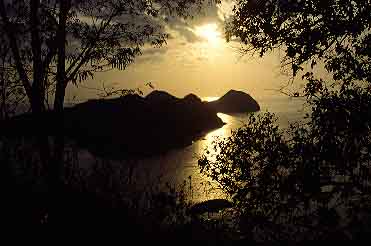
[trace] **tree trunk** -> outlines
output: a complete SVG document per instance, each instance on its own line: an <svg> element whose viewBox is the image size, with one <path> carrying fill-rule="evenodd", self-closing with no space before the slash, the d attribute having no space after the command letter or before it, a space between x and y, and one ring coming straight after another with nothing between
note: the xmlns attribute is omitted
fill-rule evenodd
<svg viewBox="0 0 371 246"><path fill-rule="evenodd" d="M68 14L70 7L70 0L61 0L60 3L59 22L57 34L57 51L57 80L55 96L54 101L54 112L56 121L55 130L55 159L58 164L58 168L60 172L63 172L64 144L64 103L65 91L67 83L66 78L65 64L66 54L65 50L66 34L66 22Z"/></svg>
<svg viewBox="0 0 371 246"><path fill-rule="evenodd" d="M0 111L0 122L6 119L8 119L7 104L6 105L7 93L7 86L8 88L7 82L5 76L5 61L7 57L7 51L6 51L2 54L1 55L0 60L2 63L0 67Z"/></svg>
<svg viewBox="0 0 371 246"><path fill-rule="evenodd" d="M31 97L30 99L32 111L34 115L34 131L37 131L37 135L40 152L40 156L42 164L44 170L47 174L49 173L51 157L50 148L48 139L48 135L44 133L45 130L48 126L48 122L44 120L45 108L44 102L45 98L45 88L43 84L44 72L42 61L42 52L41 50L42 42L40 38L40 27L39 16L40 0L30 0L30 17L29 24L31 32L31 40L33 75L33 82L31 86Z"/></svg>
<svg viewBox="0 0 371 246"><path fill-rule="evenodd" d="M22 60L17 42L17 39L16 39L12 29L12 26L7 15L4 0L0 0L0 15L4 23L4 26L5 32L9 40L10 49L12 53L15 63L16 68L25 90L31 105L33 104L33 100L31 84L30 83L25 69Z"/></svg>
<svg viewBox="0 0 371 246"><path fill-rule="evenodd" d="M56 197L56 201L57 205L61 205L63 201L62 201L64 178L64 157L65 143L64 120L64 103L66 84L67 86L65 67L66 54L65 50L66 34L66 22L68 14L70 7L70 0L60 0L59 19L57 34L57 65L56 88L55 96L54 101L53 113L55 122L54 129L54 166L53 170L51 174L54 179L57 183L56 184L59 197ZM62 218L57 215L56 222L59 223ZM62 215L59 210L59 215Z"/></svg>

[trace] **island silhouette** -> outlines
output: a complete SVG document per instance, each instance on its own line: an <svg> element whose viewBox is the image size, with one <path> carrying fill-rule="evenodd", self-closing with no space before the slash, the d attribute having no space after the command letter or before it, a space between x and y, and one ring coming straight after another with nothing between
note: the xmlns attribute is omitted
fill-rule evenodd
<svg viewBox="0 0 371 246"><path fill-rule="evenodd" d="M135 94L109 99L96 99L87 101L65 109L64 114L64 135L74 141L80 146L87 149L94 154L111 159L133 158L150 156L163 153L171 149L187 146L209 131L222 127L225 123L217 116L217 112L230 113L240 113L260 111L260 105L248 94L241 91L231 90L219 99L211 102L202 101L197 95L190 94L182 98L178 98L164 91L156 90L144 97ZM19 115L7 122L5 126L8 134L31 135L37 131L28 132L30 124L37 124L38 120L49 121L51 127L56 119L52 112L47 112L38 119L28 114ZM55 134L52 127L40 129L44 134L50 135Z"/></svg>
<svg viewBox="0 0 371 246"><path fill-rule="evenodd" d="M209 102L208 105L217 112L220 112L228 114L229 113L238 113L251 112L255 112L260 110L260 106L255 99L248 94L242 91L230 90L223 96L217 100Z"/></svg>

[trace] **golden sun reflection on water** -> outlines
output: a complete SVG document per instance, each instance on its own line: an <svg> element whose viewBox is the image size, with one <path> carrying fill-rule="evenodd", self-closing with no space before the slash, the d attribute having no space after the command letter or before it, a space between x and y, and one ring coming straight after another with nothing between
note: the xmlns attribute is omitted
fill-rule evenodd
<svg viewBox="0 0 371 246"><path fill-rule="evenodd" d="M183 185L186 180L185 190L186 198L195 202L199 202L211 199L222 198L228 198L226 194L218 187L217 183L201 174L198 164L198 160L206 148L211 148L214 137L225 138L231 136L231 131L239 128L246 123L249 116L247 113L229 115L221 113L216 114L226 123L223 127L216 129L207 133L187 147L171 150L165 154L133 161L128 167L135 183L139 186L152 189L160 184L166 187L167 182L172 185ZM303 113L297 112L301 107L297 100L285 99L279 100L271 97L267 102L262 99L258 100L262 107L262 113L269 108L271 112L275 112L281 118L280 126L287 127L287 120L292 120L299 119ZM97 159L87 151L79 154L80 161L88 166L96 164ZM218 99L218 97L203 97L202 101L210 101ZM121 167L123 163L117 161L117 165ZM165 187L163 191L169 191Z"/></svg>
<svg viewBox="0 0 371 246"><path fill-rule="evenodd" d="M198 159L204 152L207 148L211 149L213 145L213 141L217 138L222 139L227 138L231 135L231 131L243 125L241 117L237 117L221 113L217 113L218 117L222 119L225 124L223 127L216 129L206 134L201 140L194 142L191 148L194 152L193 159L193 163L196 163ZM201 201L211 199L222 198L226 198L226 194L221 191L223 190L217 189L218 185L210 179L201 174L200 173L200 168L196 165L184 166L184 175L192 177L192 181L193 187L195 191L193 199L195 201ZM206 98L202 99L206 100ZM212 99L214 98L207 98Z"/></svg>
<svg viewBox="0 0 371 246"><path fill-rule="evenodd" d="M243 125L242 121L240 121L235 117L234 116L222 113L217 113L217 116L222 120L225 125L222 127L214 130L206 134L200 143L198 147L198 154L201 155L204 150L208 147L212 147L212 144L216 137L221 139L229 137L231 134L231 130ZM214 101L219 99L219 97L203 97L202 100L205 101L209 102Z"/></svg>
<svg viewBox="0 0 371 246"><path fill-rule="evenodd" d="M225 124L224 126L213 131L208 133L204 138L205 140L204 146L207 147L212 147L209 145L211 145L213 141L216 137L221 138L225 138L229 137L231 133L231 129L230 126L235 120L232 116L225 114L221 113L217 113L218 117L222 119L222 120Z"/></svg>

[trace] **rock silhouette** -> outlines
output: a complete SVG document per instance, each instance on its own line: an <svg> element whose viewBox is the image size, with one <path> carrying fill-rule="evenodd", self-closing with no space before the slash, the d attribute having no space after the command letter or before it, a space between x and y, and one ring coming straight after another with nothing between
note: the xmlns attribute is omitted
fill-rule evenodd
<svg viewBox="0 0 371 246"><path fill-rule="evenodd" d="M250 95L242 91L230 90L223 96L219 99L208 103L210 108L211 108L217 112L228 113L236 113L255 112L260 110L260 106L259 105Z"/></svg>

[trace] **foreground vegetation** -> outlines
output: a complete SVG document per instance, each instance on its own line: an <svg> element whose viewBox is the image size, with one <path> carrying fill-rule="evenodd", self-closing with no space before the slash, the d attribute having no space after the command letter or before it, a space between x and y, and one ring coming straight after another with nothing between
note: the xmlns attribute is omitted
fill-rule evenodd
<svg viewBox="0 0 371 246"><path fill-rule="evenodd" d="M6 207L1 212L5 226L36 225L48 230L62 226L71 232L83 228L103 231L109 227L125 230L127 237L153 239L234 239L261 242L294 242L306 240L342 240L367 239L371 229L370 171L371 149L370 129L371 121L371 92L370 88L371 68L370 2L363 0L269 0L238 0L231 18L227 20L226 38L241 41L243 52L264 55L276 48L283 52L282 66L292 72L293 78L301 74L306 86L303 91L283 92L295 96L304 96L311 107L311 114L302 122L295 123L288 129L279 129L272 114L260 116L252 115L244 127L234 132L230 138L217 140L199 161L201 171L219 184L230 197L233 206L232 221L206 220L189 212L191 205L185 198L184 191L171 188L166 192L146 187L142 188L133 182L127 165L116 167L103 160L90 169L82 169L75 152L65 143L63 130L51 137L36 131L33 139L11 139L1 136L0 153L2 192ZM125 23L115 21L128 14L150 17L163 23L170 18L177 17L185 18L205 1L198 0L156 1L63 1L12 1L9 5L0 0L0 28L6 32L1 38L1 118L8 118L9 107L28 98L33 114L37 115L45 111L49 95L54 98L54 111L60 119L54 128L63 129L63 102L67 84L85 80L89 76L108 67L123 69L140 53L140 48L147 44L158 46L165 43L167 36L162 26L145 25L134 35L130 30L138 28L134 22L129 29ZM333 77L330 81L324 81L323 74L315 73L318 63ZM73 42L66 41L69 34L78 44L73 55L65 51ZM78 15L92 18L93 25L79 20ZM51 122L38 122L41 129Z"/></svg>
<svg viewBox="0 0 371 246"><path fill-rule="evenodd" d="M1 187L3 208L0 213L2 226L22 232L38 231L36 232L59 234L62 227L65 237L77 236L93 238L107 236L120 239L125 236L126 240L170 240L181 239L224 240L235 237L221 218L212 221L202 208L193 207L190 198L190 184L186 183L176 186L168 183L164 184L157 180L150 182L136 179L134 167L127 161L119 163L97 158L89 167L78 159L78 149L71 145L66 146L65 157L65 171L63 177L63 185L57 194L49 190L46 172L42 167L39 157L31 140L2 138L0 147L1 177Z"/></svg>
<svg viewBox="0 0 371 246"><path fill-rule="evenodd" d="M245 240L257 242L267 241L338 240L367 239L371 229L371 164L370 122L371 90L350 84L339 91L322 88L319 95L308 99L312 110L305 120L293 124L287 129L280 129L273 114L251 114L245 126L233 132L230 138L216 140L199 160L200 171L218 183L230 198L232 209L226 210L227 217L208 217L205 209L200 213L192 213L196 207L189 198L188 186L176 187L169 185L164 189L160 182L143 186L139 184L133 175L133 167L126 162L118 164L99 158L92 167L86 167L79 162L77 150L72 146L66 147L64 163L63 185L56 198L50 199L47 183L38 153L32 150L37 145L20 139L3 138L1 147L2 179L7 209L3 210L4 222L9 225L38 225L45 229L55 226L65 226L71 229L86 228L105 230L109 227L124 228L130 236L149 239L177 239L182 238L212 240ZM51 200L58 201L57 205L47 203Z"/></svg>
<svg viewBox="0 0 371 246"><path fill-rule="evenodd" d="M352 239L367 239L371 229L371 167L370 116L371 96L370 91L354 86L344 87L341 92L322 89L320 97L311 99L312 112L305 121L293 124L287 129L279 129L274 115L268 113L258 116L251 115L245 126L232 133L230 138L216 140L199 161L200 170L218 183L222 189L230 195L238 215L235 217L240 229L247 235L257 241L276 240L294 241L309 240Z"/></svg>

